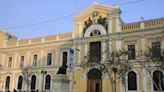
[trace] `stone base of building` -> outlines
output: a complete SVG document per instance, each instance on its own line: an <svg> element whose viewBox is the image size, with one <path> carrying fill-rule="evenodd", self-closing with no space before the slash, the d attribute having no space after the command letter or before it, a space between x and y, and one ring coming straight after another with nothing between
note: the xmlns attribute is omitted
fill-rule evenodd
<svg viewBox="0 0 164 92"><path fill-rule="evenodd" d="M52 88L53 92L69 92L70 88L69 90L70 86L70 81L67 75L59 74L58 74L54 76L53 83L54 83Z"/></svg>

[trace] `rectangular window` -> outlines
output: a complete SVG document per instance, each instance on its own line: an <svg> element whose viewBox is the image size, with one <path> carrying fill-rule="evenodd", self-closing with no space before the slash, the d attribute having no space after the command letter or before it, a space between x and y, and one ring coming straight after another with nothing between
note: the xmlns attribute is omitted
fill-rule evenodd
<svg viewBox="0 0 164 92"><path fill-rule="evenodd" d="M131 60L135 59L135 45L128 45L128 60Z"/></svg>
<svg viewBox="0 0 164 92"><path fill-rule="evenodd" d="M9 57L8 62L8 68L11 68L12 66L12 57Z"/></svg>
<svg viewBox="0 0 164 92"><path fill-rule="evenodd" d="M67 58L68 54L67 56L68 53L67 52L63 52L63 55L62 66L67 66Z"/></svg>
<svg viewBox="0 0 164 92"><path fill-rule="evenodd" d="M21 56L20 59L20 68L23 67L24 63L24 56Z"/></svg>
<svg viewBox="0 0 164 92"><path fill-rule="evenodd" d="M35 54L33 57L33 66L36 66L37 65L37 61L38 55Z"/></svg>
<svg viewBox="0 0 164 92"><path fill-rule="evenodd" d="M101 42L91 42L90 45L90 54L89 52L90 56L89 61L92 62L100 62L101 58Z"/></svg>
<svg viewBox="0 0 164 92"><path fill-rule="evenodd" d="M52 53L48 53L47 56L47 65L51 65L52 59Z"/></svg>
<svg viewBox="0 0 164 92"><path fill-rule="evenodd" d="M155 58L160 58L161 54L161 48L160 50L161 43L159 42L153 42L152 45L152 57Z"/></svg>

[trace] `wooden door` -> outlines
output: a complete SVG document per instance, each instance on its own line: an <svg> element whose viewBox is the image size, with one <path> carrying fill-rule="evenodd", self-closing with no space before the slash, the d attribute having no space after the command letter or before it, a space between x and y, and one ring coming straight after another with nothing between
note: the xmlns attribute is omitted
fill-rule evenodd
<svg viewBox="0 0 164 92"><path fill-rule="evenodd" d="M100 79L89 79L87 82L87 92L102 92L102 80Z"/></svg>

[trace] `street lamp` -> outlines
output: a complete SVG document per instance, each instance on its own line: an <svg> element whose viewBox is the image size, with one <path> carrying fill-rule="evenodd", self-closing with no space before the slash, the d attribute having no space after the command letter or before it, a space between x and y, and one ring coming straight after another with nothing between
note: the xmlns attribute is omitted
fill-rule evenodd
<svg viewBox="0 0 164 92"><path fill-rule="evenodd" d="M44 75L48 72L43 70L42 69L41 73L43 76L42 88L42 92L43 92L44 84L43 86L44 82Z"/></svg>

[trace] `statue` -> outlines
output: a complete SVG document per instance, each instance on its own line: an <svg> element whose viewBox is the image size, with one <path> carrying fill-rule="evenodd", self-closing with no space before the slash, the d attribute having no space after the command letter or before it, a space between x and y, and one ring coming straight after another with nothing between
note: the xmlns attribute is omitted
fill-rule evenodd
<svg viewBox="0 0 164 92"><path fill-rule="evenodd" d="M58 74L65 74L66 76L67 64L67 53L66 52L62 53L65 54L63 56L63 60L62 65L59 69L57 73Z"/></svg>
<svg viewBox="0 0 164 92"><path fill-rule="evenodd" d="M55 74L65 74L66 75L67 66L63 66L63 64L59 69L57 73Z"/></svg>
<svg viewBox="0 0 164 92"><path fill-rule="evenodd" d="M101 15L98 20L98 23L103 25L105 28L106 24L106 18L102 18Z"/></svg>
<svg viewBox="0 0 164 92"><path fill-rule="evenodd" d="M86 29L90 26L92 25L92 20L89 18L85 23Z"/></svg>

